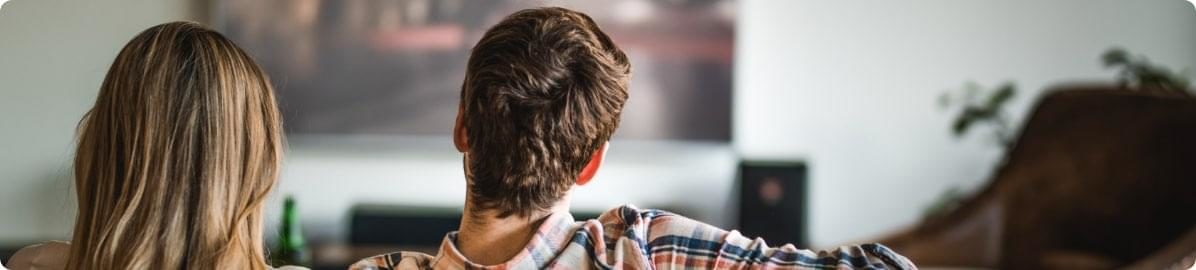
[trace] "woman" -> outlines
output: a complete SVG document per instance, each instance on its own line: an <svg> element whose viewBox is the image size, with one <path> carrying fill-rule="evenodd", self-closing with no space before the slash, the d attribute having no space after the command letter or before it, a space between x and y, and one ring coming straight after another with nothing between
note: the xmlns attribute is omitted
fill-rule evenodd
<svg viewBox="0 0 1196 270"><path fill-rule="evenodd" d="M13 257L10 267L15 270L28 269L268 269L262 242L262 203L276 182L279 170L283 141L279 114L272 88L263 72L246 53L220 34L194 23L174 22L155 26L134 37L119 53L103 82L95 104L80 123L74 169L78 211L71 244L53 242L26 248Z"/></svg>

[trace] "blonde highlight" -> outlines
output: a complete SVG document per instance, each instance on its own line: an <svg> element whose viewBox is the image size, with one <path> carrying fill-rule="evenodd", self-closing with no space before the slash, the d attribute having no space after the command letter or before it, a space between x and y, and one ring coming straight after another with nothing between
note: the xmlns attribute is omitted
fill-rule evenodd
<svg viewBox="0 0 1196 270"><path fill-rule="evenodd" d="M219 33L190 22L174 22L155 26L134 37L118 54L103 82L95 104L80 122L75 164L75 180L79 207L67 269L267 269L262 242L262 202L276 182L284 145L280 117L272 88L266 76L247 54Z"/></svg>

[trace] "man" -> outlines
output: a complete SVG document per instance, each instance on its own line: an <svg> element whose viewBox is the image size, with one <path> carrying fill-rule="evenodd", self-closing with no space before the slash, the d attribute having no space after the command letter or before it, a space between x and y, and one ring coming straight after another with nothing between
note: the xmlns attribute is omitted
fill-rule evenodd
<svg viewBox="0 0 1196 270"><path fill-rule="evenodd" d="M626 98L631 66L626 56L588 15L562 8L527 9L511 15L490 29L473 49L467 67L453 141L463 156L468 187L465 209L459 231L447 234L437 255L401 252L367 258L353 265L350 269L452 269L475 268L510 269L632 269L687 268L731 269L762 267L773 269L869 268L913 269L912 263L879 244L839 248L836 252L815 253L788 245L771 249L760 239L752 239L669 213L626 206L608 211L597 220L575 222L568 211L572 187L589 182L602 164L610 137L617 127Z"/></svg>

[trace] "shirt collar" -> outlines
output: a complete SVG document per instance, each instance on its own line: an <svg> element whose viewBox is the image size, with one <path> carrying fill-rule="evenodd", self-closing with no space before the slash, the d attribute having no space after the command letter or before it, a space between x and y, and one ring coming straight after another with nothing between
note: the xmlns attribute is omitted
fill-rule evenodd
<svg viewBox="0 0 1196 270"><path fill-rule="evenodd" d="M433 268L440 269L459 269L467 267L473 269L528 269L532 268L539 269L548 265L555 256L554 255L560 253L570 243L572 234L576 229L576 222L570 213L561 211L553 213L545 219L520 253L502 264L486 266L474 263L465 258L456 246L456 242L458 235L457 231L450 232L443 240L438 252L433 262Z"/></svg>

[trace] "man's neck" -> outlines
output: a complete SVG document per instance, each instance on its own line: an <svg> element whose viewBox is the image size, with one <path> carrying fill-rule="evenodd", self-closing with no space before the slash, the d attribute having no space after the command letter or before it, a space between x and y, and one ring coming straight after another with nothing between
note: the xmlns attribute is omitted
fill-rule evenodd
<svg viewBox="0 0 1196 270"><path fill-rule="evenodd" d="M518 255L531 239L542 223L551 215L558 212L568 212L569 206L569 196L566 195L548 210L534 211L527 216L512 215L500 218L495 211L487 210L478 210L467 200L458 233L456 246L464 257L475 263L483 265L494 265L503 263Z"/></svg>

